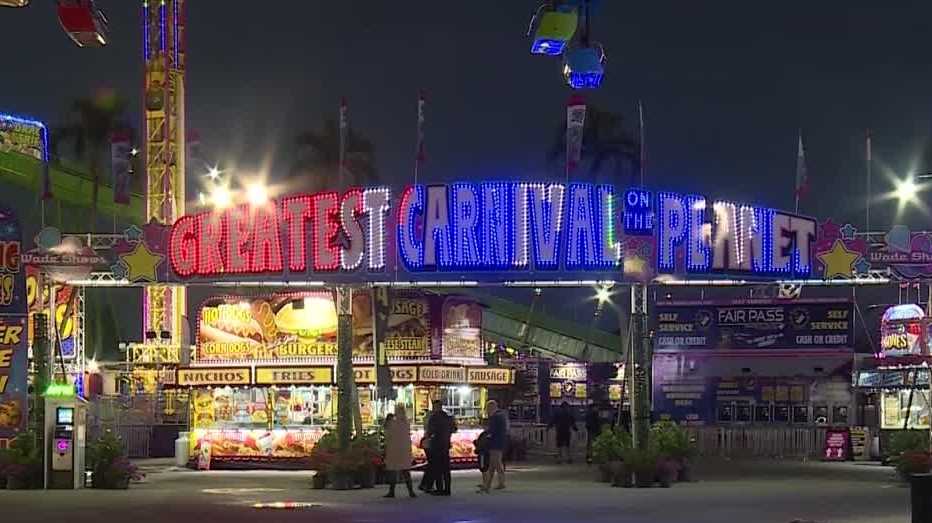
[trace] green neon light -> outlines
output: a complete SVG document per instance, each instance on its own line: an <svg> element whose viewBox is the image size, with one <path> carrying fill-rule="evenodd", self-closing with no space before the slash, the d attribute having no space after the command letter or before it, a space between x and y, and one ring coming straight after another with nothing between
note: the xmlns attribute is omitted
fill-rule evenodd
<svg viewBox="0 0 932 523"><path fill-rule="evenodd" d="M65 383L52 383L47 388L44 395L47 397L72 398L76 396L76 391L73 385Z"/></svg>

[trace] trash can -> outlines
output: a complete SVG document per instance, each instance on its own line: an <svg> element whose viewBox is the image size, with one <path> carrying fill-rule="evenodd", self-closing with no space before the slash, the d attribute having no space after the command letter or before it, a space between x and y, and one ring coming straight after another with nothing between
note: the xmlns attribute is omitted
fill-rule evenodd
<svg viewBox="0 0 932 523"><path fill-rule="evenodd" d="M181 432L175 442L175 465L179 467L183 467L187 466L189 458L189 436L187 432Z"/></svg>
<svg viewBox="0 0 932 523"><path fill-rule="evenodd" d="M912 523L925 523L932 522L932 474L927 473L925 474L915 474L911 476L911 519Z"/></svg>

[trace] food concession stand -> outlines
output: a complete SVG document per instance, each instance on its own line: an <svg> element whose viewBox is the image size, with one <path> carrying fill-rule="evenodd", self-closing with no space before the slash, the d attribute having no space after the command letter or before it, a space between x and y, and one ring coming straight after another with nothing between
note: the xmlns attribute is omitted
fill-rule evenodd
<svg viewBox="0 0 932 523"><path fill-rule="evenodd" d="M207 299L199 310L197 343L190 366L178 368L176 386L191 390L189 457L208 453L212 464L285 467L300 465L323 434L336 424L337 398L335 361L337 324L335 308L329 293L312 291L261 296L225 296ZM362 423L375 426L399 403L404 404L415 424L411 443L419 460L424 452L417 447L432 399L441 399L447 412L456 418L459 428L452 441L451 456L454 462L472 462L475 458L473 443L481 430L480 419L489 387L512 385L514 377L510 369L485 366L481 356L480 329L481 311L476 303L454 296L444 297L417 291L398 292L393 298L385 340L395 400L381 403L375 399L375 367L371 347L371 296L365 291L354 296L354 374Z"/></svg>
<svg viewBox="0 0 932 523"><path fill-rule="evenodd" d="M929 343L930 333L930 321L922 307L914 304L903 304L888 308L881 319L881 336L879 352L861 362L855 377L855 384L861 397L859 409L867 425L878 426L881 431L881 446L889 435L888 431L913 429L930 430L930 398L929 393L931 352Z"/></svg>

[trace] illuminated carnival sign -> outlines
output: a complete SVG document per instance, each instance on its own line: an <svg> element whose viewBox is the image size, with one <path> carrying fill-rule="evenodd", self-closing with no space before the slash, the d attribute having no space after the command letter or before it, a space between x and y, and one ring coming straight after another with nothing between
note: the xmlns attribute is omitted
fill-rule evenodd
<svg viewBox="0 0 932 523"><path fill-rule="evenodd" d="M767 208L706 199L702 196L632 189L619 194L614 186L583 183L486 182L407 186L395 199L389 187L353 188L342 193L333 191L287 196L260 206L242 205L219 211L207 211L182 217L171 228L168 257L175 280L232 279L243 276L294 279L313 274L324 280L337 275L380 275L386 279L401 271L413 276L450 272L456 274L602 274L615 277L624 265L624 241L646 236L656 244L652 262L658 273L743 273L808 277L812 268L811 244L816 240L816 220Z"/></svg>

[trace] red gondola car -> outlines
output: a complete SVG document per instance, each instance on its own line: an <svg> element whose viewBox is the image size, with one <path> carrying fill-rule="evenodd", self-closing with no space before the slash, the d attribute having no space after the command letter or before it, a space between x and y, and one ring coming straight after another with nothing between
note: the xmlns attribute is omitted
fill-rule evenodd
<svg viewBox="0 0 932 523"><path fill-rule="evenodd" d="M102 11L97 8L93 0L58 0L57 5L58 18L63 29L74 42L80 47L102 47L108 43L108 20Z"/></svg>

